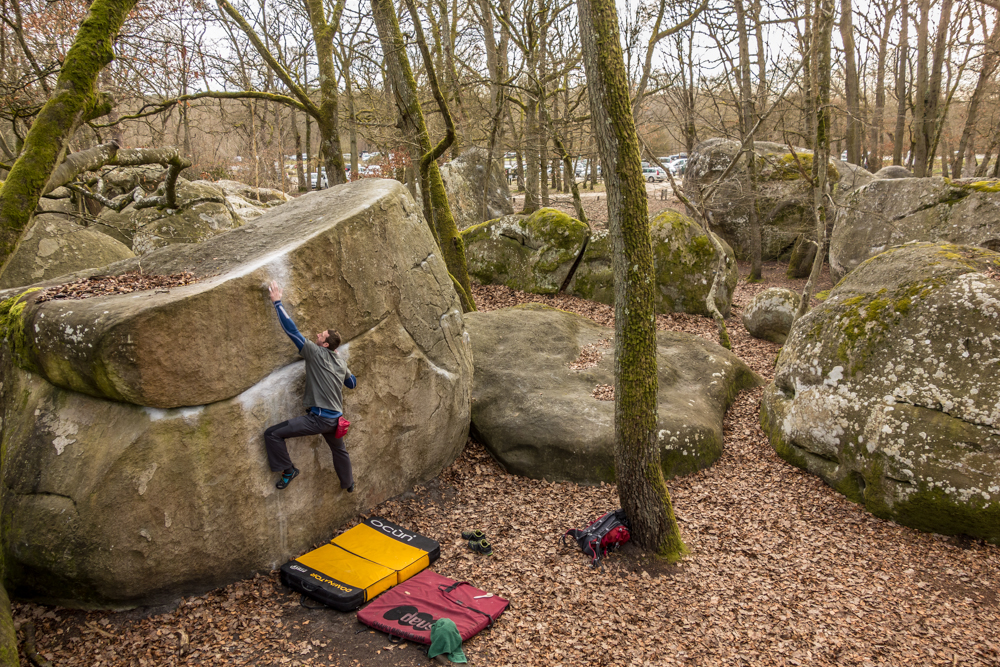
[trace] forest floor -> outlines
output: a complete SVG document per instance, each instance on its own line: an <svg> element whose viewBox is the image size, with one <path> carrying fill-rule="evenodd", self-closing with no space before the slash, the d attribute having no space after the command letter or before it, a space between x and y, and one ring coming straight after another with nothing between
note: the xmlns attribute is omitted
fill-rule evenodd
<svg viewBox="0 0 1000 667"><path fill-rule="evenodd" d="M1000 549L968 538L925 534L876 518L817 479L779 460L759 426L760 389L742 392L724 417L725 452L711 468L668 483L688 553L678 564L666 565L629 543L606 559L605 569L594 569L576 546L562 546L559 536L620 505L615 485L585 486L508 476L480 444L470 441L461 456L436 478L372 509L372 513L441 541L441 557L431 569L509 599L512 604L494 626L465 643L464 650L473 666L706 665L994 666L1000 664ZM15 603L14 612L22 634L32 620L39 652L57 667L96 667L181 665L401 667L432 664L417 644L391 644L387 636L359 624L355 614L302 607L299 595L281 586L275 571L182 601L175 609L89 612ZM734 352L767 380L779 347L748 336L739 314L756 292L772 285L800 288L803 281L788 280L778 263L766 263L763 284L739 283L729 324ZM476 300L483 311L529 300L575 311L606 324L612 319L612 308L570 297L547 297L514 292L504 287L476 287ZM659 316L657 326L715 339L713 322L697 315ZM460 531L477 527L486 531L496 550L491 558L472 553L459 537ZM828 274L817 290L830 287Z"/></svg>

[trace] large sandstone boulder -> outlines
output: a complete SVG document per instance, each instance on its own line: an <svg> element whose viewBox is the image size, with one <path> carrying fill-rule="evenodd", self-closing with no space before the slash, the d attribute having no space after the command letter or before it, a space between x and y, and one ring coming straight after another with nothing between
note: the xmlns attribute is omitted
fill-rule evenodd
<svg viewBox="0 0 1000 667"><path fill-rule="evenodd" d="M33 216L31 225L0 274L0 288L28 285L85 269L95 269L135 255L128 247L109 236L79 225L63 215L51 213Z"/></svg>
<svg viewBox="0 0 1000 667"><path fill-rule="evenodd" d="M235 213L224 192L210 182L178 180L177 187L178 209L159 209L154 207L137 209L131 204L120 212L107 209L100 214L92 227L121 241L138 255L143 255L163 246L184 243L198 243L243 224L243 219Z"/></svg>
<svg viewBox="0 0 1000 667"><path fill-rule="evenodd" d="M159 604L270 569L328 537L349 518L435 475L461 452L469 429L472 361L457 296L424 219L403 186L393 181L372 179L306 195L245 226L196 245L173 245L141 258L143 271L161 275L188 269L202 280L184 287L71 301L35 302L41 292L1 292L4 335L1 391L4 464L0 497L4 519L2 546L11 594L74 606L122 606ZM342 350L360 383L345 395L346 411L353 424L347 440L358 486L352 495L340 490L327 445L318 437L290 440L291 454L302 473L287 490L276 491L260 437L267 426L302 413L303 363L280 328L263 286L273 278L285 285L285 303L306 336L335 325L346 340ZM105 271L118 274L138 267L138 258L108 266Z"/></svg>
<svg viewBox="0 0 1000 667"><path fill-rule="evenodd" d="M656 286L654 308L657 313L681 312L708 315L707 298L718 262L714 246L702 227L686 216L673 211L665 211L651 220L651 232ZM614 304L614 283L612 267L612 251L610 235L605 231L593 235L567 289L567 293L607 304ZM738 281L738 268L732 248L718 237L726 254L724 275L717 288L715 299L716 306L725 317L729 314L734 291Z"/></svg>
<svg viewBox="0 0 1000 667"><path fill-rule="evenodd" d="M742 321L746 329L753 337L781 344L785 342L795 315L801 303L801 295L788 289L775 287L767 289L755 296L744 310L741 316Z"/></svg>
<svg viewBox="0 0 1000 667"><path fill-rule="evenodd" d="M440 171L455 222L460 230L479 223L509 215L514 213L507 180L504 174L502 153L494 154L488 178L486 166L488 150L473 147L463 152L459 157L440 167Z"/></svg>
<svg viewBox="0 0 1000 667"><path fill-rule="evenodd" d="M496 311L466 314L466 323L474 352L475 367L472 409L473 430L508 472L537 479L564 480L589 484L614 481L614 401L599 400L592 395L600 385L614 385L614 331L571 313L534 304ZM668 477L687 474L709 466L721 455L723 446L722 418L738 391L758 384L759 380L733 353L694 335L673 332L658 332L658 437L663 473Z"/></svg>
<svg viewBox="0 0 1000 667"><path fill-rule="evenodd" d="M786 145L768 142L754 142L758 178L758 190L756 198L751 198L745 157L707 200L703 191L720 177L740 151L740 142L715 137L699 144L688 160L683 187L686 195L694 202L704 204L712 229L728 242L740 258L748 258L751 252L749 217L751 203L755 203L760 226L763 259L776 259L787 255L800 235L814 237L815 225L811 209L812 193L806 174L811 173L813 155L811 150L795 148L793 153ZM829 161L829 177L835 184L835 199L871 181L874 177L862 168L832 157Z"/></svg>
<svg viewBox="0 0 1000 667"><path fill-rule="evenodd" d="M832 291L830 298L796 322L778 359L774 383L765 390L761 420L773 447L787 461L812 473L877 515L922 530L948 534L968 534L1000 545L1000 398L998 346L1000 342L1000 254L974 247L919 243L891 249L861 264Z"/></svg>
<svg viewBox="0 0 1000 667"><path fill-rule="evenodd" d="M1000 181L967 179L954 181L938 177L877 180L853 192L837 210L830 245L830 266L832 279L839 280L865 260L892 246L914 241L958 243L1000 250Z"/></svg>
<svg viewBox="0 0 1000 667"><path fill-rule="evenodd" d="M558 292L591 235L587 225L556 209L544 208L528 216L510 215L469 227L460 233L464 242L469 275L482 284L502 284L514 289L543 294Z"/></svg>

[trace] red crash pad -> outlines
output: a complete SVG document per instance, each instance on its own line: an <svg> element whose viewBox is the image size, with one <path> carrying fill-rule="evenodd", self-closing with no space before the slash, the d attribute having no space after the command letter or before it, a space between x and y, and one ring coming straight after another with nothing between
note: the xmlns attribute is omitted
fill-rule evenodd
<svg viewBox="0 0 1000 667"><path fill-rule="evenodd" d="M493 623L509 605L508 601L497 596L485 597L487 593L465 582L458 582L429 570L424 570L386 592L358 612L358 620L365 624L394 636L401 637L423 644L430 644L430 633L433 623L440 618L450 618L455 624L464 642Z"/></svg>

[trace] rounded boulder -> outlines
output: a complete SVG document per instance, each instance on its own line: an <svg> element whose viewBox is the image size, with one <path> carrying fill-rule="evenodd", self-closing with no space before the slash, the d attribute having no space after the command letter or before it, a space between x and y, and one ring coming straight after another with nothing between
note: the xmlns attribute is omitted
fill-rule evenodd
<svg viewBox="0 0 1000 667"><path fill-rule="evenodd" d="M122 243L107 235L77 224L66 216L54 213L46 213L34 216L30 226L0 274L0 289L29 285L86 269L96 269L129 257L134 257L134 253Z"/></svg>
<svg viewBox="0 0 1000 667"><path fill-rule="evenodd" d="M742 322L747 330L753 337L779 344L784 344L793 322L794 316L801 302L801 295L791 290L775 287L769 288L754 296L741 315Z"/></svg>
<svg viewBox="0 0 1000 667"><path fill-rule="evenodd" d="M840 282L828 299L796 322L780 354L773 383L764 392L761 421L774 449L787 461L821 477L828 484L877 515L920 530L949 534L965 534L1000 545L1000 388L994 380L1000 373L1000 281L1000 254L977 247L921 243L892 248L864 262Z"/></svg>

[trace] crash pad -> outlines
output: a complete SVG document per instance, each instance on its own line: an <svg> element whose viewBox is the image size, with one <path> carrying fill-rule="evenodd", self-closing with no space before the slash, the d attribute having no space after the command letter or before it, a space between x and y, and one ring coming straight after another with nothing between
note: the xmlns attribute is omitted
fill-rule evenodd
<svg viewBox="0 0 1000 667"><path fill-rule="evenodd" d="M288 562L280 568L282 583L340 611L353 610L392 587L412 577L436 560L440 554L440 545L435 541L379 517L371 517L333 539L332 542Z"/></svg>

